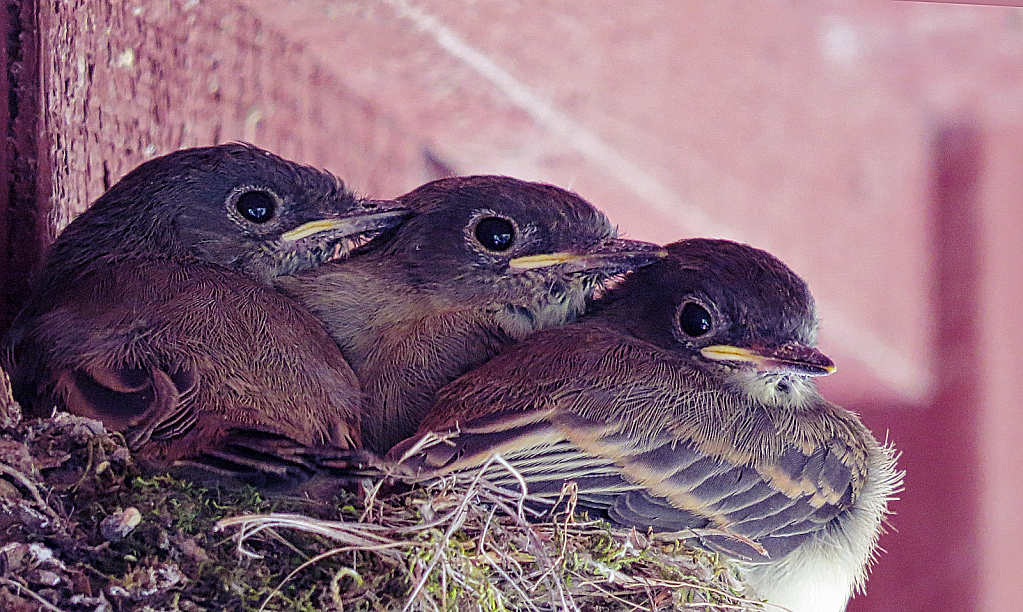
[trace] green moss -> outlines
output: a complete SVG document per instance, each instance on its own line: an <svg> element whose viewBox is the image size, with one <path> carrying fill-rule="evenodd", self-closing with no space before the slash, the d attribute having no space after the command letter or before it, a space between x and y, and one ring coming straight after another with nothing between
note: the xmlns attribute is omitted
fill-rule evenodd
<svg viewBox="0 0 1023 612"><path fill-rule="evenodd" d="M644 534L618 534L602 523L559 516L553 521L526 525L511 512L472 496L460 485L441 490L415 489L374 501L373 526L355 523L365 509L357 497L343 491L323 502L296 496L270 496L252 488L209 488L165 475L143 475L132 463L116 435L84 435L81 419L41 421L8 434L7 440L24 445L38 459L38 486L46 499L60 500L60 521L10 524L5 541L42 543L60 563L46 567L63 578L47 595L60 609L77 610L73 597L105 597L117 612L152 610L195 612L202 610L304 612L340 609L359 612L401 610L415 592L414 610L504 612L510 610L559 610L568 599L585 612L619 612L638 609L681 610L690 601L703 610L756 609L735 596L735 580L713 555L673 542L656 542ZM218 532L218 522L225 518L286 513L309 517L309 526L265 531L241 543L246 554L239 554L237 525ZM316 532L313 520L342 521L390 544L387 548L336 541ZM127 508L138 509L143 520L121 540L107 542L100 531L101 522ZM35 504L27 495L18 501L0 499L16 517L16 504Z"/></svg>

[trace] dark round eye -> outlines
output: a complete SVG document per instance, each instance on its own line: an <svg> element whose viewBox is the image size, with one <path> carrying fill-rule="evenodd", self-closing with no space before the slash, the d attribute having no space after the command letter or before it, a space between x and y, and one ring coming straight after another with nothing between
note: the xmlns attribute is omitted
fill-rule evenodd
<svg viewBox="0 0 1023 612"><path fill-rule="evenodd" d="M679 317L679 321L682 331L691 337L698 337L707 333L712 328L712 319L710 313L702 306L693 302L689 302L683 307Z"/></svg>
<svg viewBox="0 0 1023 612"><path fill-rule="evenodd" d="M500 252L508 249L513 245L515 234L515 230L513 225L509 220L497 217L488 217L479 221L475 229L475 238L488 250Z"/></svg>
<svg viewBox="0 0 1023 612"><path fill-rule="evenodd" d="M276 202L273 196L269 192L258 190L248 191L239 195L236 201L236 208L240 215L247 220L258 224L262 224L271 220L275 215Z"/></svg>

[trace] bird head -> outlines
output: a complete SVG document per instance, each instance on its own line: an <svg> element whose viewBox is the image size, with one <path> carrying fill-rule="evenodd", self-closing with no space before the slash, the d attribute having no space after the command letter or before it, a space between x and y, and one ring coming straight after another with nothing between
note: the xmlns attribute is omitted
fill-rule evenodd
<svg viewBox="0 0 1023 612"><path fill-rule="evenodd" d="M764 402L777 404L798 401L813 385L810 379L834 372L834 363L816 348L817 315L814 301L806 283L773 255L750 246L725 240L689 239L666 246L670 257L634 274L608 297L609 311L629 315L621 323L635 335L690 359L698 368Z"/></svg>
<svg viewBox="0 0 1023 612"><path fill-rule="evenodd" d="M579 196L554 186L499 176L474 176L439 179L398 198L399 203L414 211L384 248L387 255L394 258L422 286L432 285L460 302L498 305L531 320L550 316L553 324L563 323L579 313L592 293L605 280L650 263L666 255L662 248L648 243L619 239L607 217ZM533 320L534 327L545 327L546 322Z"/></svg>
<svg viewBox="0 0 1023 612"><path fill-rule="evenodd" d="M333 175L282 159L268 152L246 144L232 144L182 150L143 163L120 180L65 229L49 254L48 267L73 271L94 261L130 258L191 257L236 269L263 280L307 269L339 253L345 253L369 234L400 223L406 212L394 203L358 199Z"/></svg>

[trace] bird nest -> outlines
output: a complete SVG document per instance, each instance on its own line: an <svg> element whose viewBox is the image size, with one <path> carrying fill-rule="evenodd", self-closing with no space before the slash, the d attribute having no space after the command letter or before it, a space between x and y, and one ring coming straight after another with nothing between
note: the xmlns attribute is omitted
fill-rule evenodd
<svg viewBox="0 0 1023 612"><path fill-rule="evenodd" d="M495 489L480 477L384 495L376 482L359 496L337 490L328 499L293 496L266 497L254 489L224 490L139 472L121 438L91 420L61 413L49 419L23 421L6 385L0 383L0 609L13 611L196 612L203 610L544 610L616 611L637 610L761 610L763 605L743 598L744 588L731 568L710 553L648 534L614 531L608 524L573 515L573 491L565 490L565 511L542 520L529 516L522 499Z"/></svg>

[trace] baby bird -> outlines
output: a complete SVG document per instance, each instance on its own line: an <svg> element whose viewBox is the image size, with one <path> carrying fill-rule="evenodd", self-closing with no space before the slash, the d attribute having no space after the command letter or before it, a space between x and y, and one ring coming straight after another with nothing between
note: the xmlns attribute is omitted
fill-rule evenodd
<svg viewBox="0 0 1023 612"><path fill-rule="evenodd" d="M7 359L17 397L34 414L45 414L54 406L95 419L122 433L141 461L156 467L192 468L199 475L236 478L255 484L286 484L306 478L306 449L319 445L351 450L360 446L359 419L363 397L357 380L330 337L312 315L268 284L273 277L308 269L336 253L344 253L366 236L400 223L406 211L392 204L359 200L336 177L241 143L179 151L144 163L124 177L62 232L46 255L31 298L9 333Z"/></svg>
<svg viewBox="0 0 1023 612"><path fill-rule="evenodd" d="M500 176L441 178L396 199L399 204L413 211L405 223L340 266L328 264L299 275L276 279L277 287L301 302L324 322L372 400L363 419L364 443L374 451L385 452L395 443L415 433L422 414L439 388L492 357L506 346L539 329L561 325L576 318L602 281L655 261L665 253L656 245L619 239L606 217L581 197L557 187Z"/></svg>
<svg viewBox="0 0 1023 612"><path fill-rule="evenodd" d="M806 284L780 261L764 251L730 241L693 238L668 245L669 257L634 273L600 300L583 320L561 328L538 332L441 390L420 426L418 435L397 445L387 456L415 478L428 479L451 473L473 472L497 452L523 476L531 496L555 502L568 480L578 484L578 503L619 526L666 532L700 529L700 543L734 558L758 596L795 612L841 612L856 588L862 588L891 499L902 484L893 449L880 445L855 415L820 396L812 379L834 371L832 362L815 348L817 322L814 303ZM487 476L491 482L518 491L518 481L493 463ZM420 440L430 432L451 438L421 450Z"/></svg>

